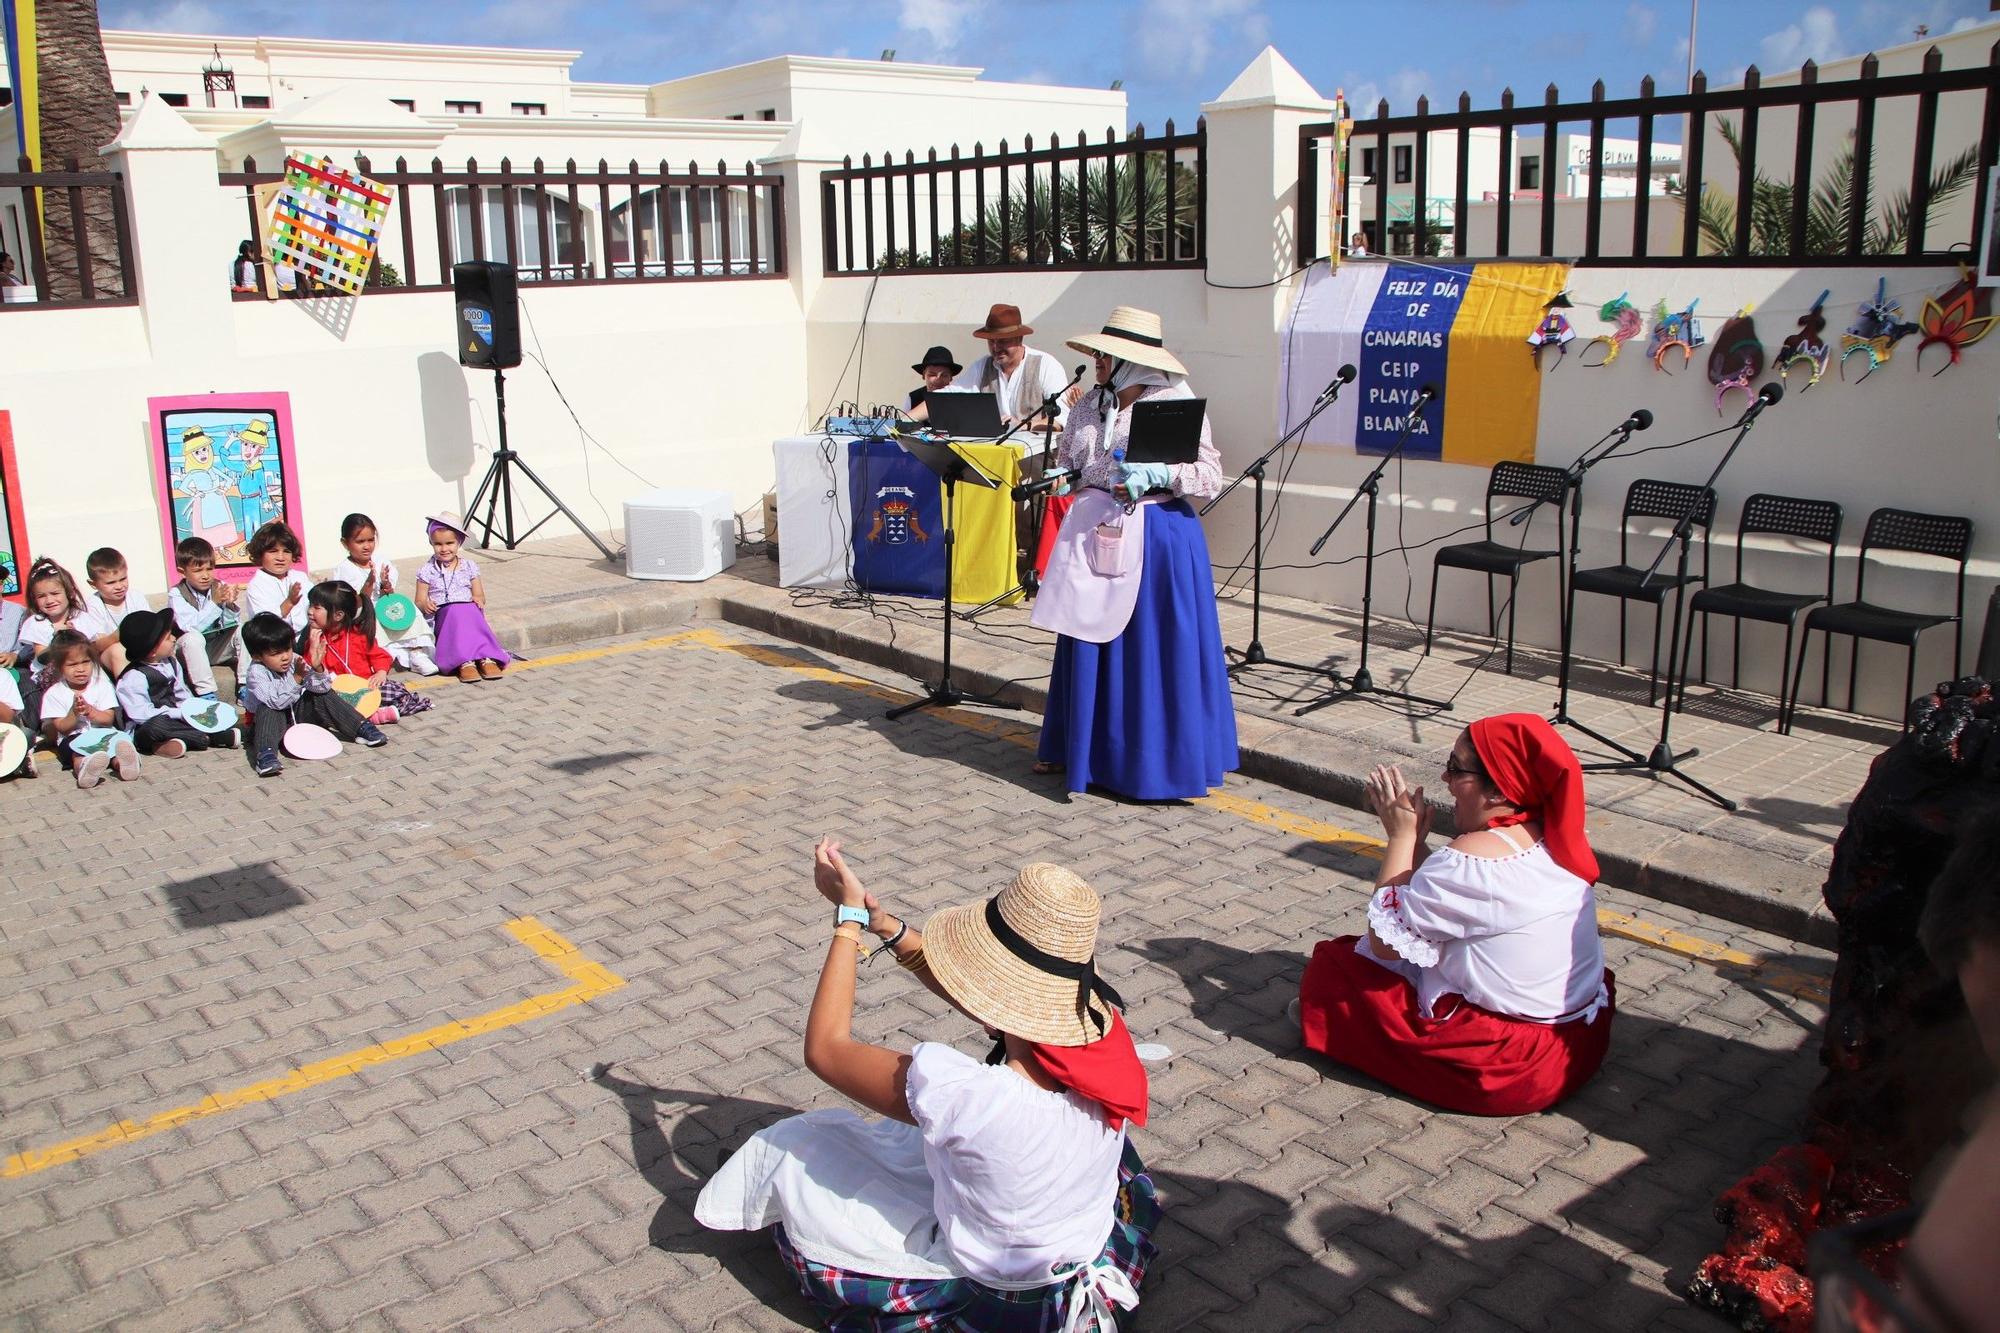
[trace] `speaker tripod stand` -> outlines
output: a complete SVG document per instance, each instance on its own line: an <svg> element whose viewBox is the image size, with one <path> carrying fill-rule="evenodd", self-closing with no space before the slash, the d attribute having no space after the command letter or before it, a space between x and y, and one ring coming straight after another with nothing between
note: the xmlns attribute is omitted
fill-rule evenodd
<svg viewBox="0 0 2000 1333"><path fill-rule="evenodd" d="M467 508L468 529L479 529L479 546L489 549L497 532L505 549L514 550L560 512L610 560L616 561L618 555L558 497L509 444L504 387L504 370L496 365L494 372L499 445ZM516 532L513 473L518 470L555 508L524 531ZM479 515L482 499L487 507L483 519ZM500 526L495 524L496 510L500 518Z"/></svg>

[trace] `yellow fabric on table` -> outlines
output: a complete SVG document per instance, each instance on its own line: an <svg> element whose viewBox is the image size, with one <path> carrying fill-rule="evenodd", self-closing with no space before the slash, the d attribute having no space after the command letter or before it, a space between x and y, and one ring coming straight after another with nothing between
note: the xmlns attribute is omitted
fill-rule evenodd
<svg viewBox="0 0 2000 1333"><path fill-rule="evenodd" d="M1003 484L997 490L962 481L957 487L956 539L952 555L952 593L954 602L975 604L989 601L1017 585L1016 507L1010 491L1020 478L1020 451L1011 445L959 444L954 446L974 465ZM1006 604L1022 600L1018 594Z"/></svg>

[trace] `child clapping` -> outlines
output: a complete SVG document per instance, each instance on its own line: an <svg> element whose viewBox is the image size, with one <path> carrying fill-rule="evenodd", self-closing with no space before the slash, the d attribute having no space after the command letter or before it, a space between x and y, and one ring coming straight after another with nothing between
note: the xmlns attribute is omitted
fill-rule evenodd
<svg viewBox="0 0 2000 1333"><path fill-rule="evenodd" d="M120 780L131 781L139 775L139 752L124 729L113 684L93 656L91 641L72 629L57 630L42 657L46 670L40 708L43 734L55 748L63 767L74 772L79 789L90 789L102 783L106 771L114 768ZM78 746L87 733L106 729L121 732L104 746L79 752Z"/></svg>
<svg viewBox="0 0 2000 1333"><path fill-rule="evenodd" d="M314 631L310 655L320 659L317 663L294 651L294 632L284 619L272 612L254 614L241 631L246 655L251 661L244 674L243 705L250 713L250 756L259 777L273 777L284 771L278 755L287 728L299 722L320 725L344 741L358 741L372 749L388 744L383 733L331 690L332 679L324 664L324 644Z"/></svg>

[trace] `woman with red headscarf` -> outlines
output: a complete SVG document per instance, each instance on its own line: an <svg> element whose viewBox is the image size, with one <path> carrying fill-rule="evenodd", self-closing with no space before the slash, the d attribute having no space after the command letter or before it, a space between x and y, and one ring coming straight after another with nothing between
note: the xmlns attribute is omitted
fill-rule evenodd
<svg viewBox="0 0 2000 1333"><path fill-rule="evenodd" d="M1584 832L1585 807L1581 769L1573 753L1547 721L1533 714L1508 714L1476 721L1460 735L1443 770L1461 835L1433 853L1425 847L1430 814L1421 786L1410 790L1394 766L1377 767L1367 785L1388 839L1365 934L1319 943L1302 982L1298 1016L1307 1046L1413 1096L1462 1114L1515 1115L1547 1109L1592 1078L1606 1054L1614 1005L1613 977L1603 964L1592 889L1599 870Z"/></svg>

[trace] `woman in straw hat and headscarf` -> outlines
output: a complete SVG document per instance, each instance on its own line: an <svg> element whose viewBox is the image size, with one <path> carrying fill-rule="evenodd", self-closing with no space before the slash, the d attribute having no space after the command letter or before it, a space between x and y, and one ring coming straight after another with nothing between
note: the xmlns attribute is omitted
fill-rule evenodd
<svg viewBox="0 0 2000 1333"><path fill-rule="evenodd" d="M1378 767L1367 782L1370 800L1383 822L1387 843L1364 937L1346 936L1317 945L1303 981L1297 1014L1307 1046L1418 1098L1463 1114L1514 1115L1543 1110L1573 1093L1595 1074L1607 1052L1615 998L1613 975L1604 967L1593 894L1599 868L1586 837L1583 774L1572 751L1546 720L1534 714L1508 714L1477 720L1459 736L1443 769L1460 836L1426 856L1429 811L1422 787L1408 789L1395 766Z"/></svg>
<svg viewBox="0 0 2000 1333"><path fill-rule="evenodd" d="M830 1328L881 1331L1115 1329L1113 1307L1134 1307L1161 1209L1125 1129L1146 1119L1146 1078L1112 990L1093 969L1100 900L1083 880L1054 865L1029 865L993 899L939 911L921 933L882 908L845 865L838 841L823 840L815 850L815 884L837 908L831 944L807 1021L805 1063L825 1082L886 1119L871 1122L838 1108L794 1116L754 1135L703 1188L696 1219L715 1230L752 1230L772 1225L779 1252ZM985 1065L941 1043L920 1043L908 1054L855 1040L851 1024L863 922L922 984L998 1036Z"/></svg>
<svg viewBox="0 0 2000 1333"><path fill-rule="evenodd" d="M1195 462L1175 465L1126 461L1132 411L1139 402L1192 398L1181 362L1166 348L1157 314L1119 306L1099 331L1078 336L1067 345L1095 358L1096 383L1070 411L1056 462L1071 473L1076 499L1062 522L1031 620L1059 634L1038 755L1037 772L1065 772L1068 790L1080 792L1093 783L1136 800L1190 798L1219 785L1238 762L1234 716L1206 538L1187 497L1209 496L1221 488L1220 458L1204 419Z"/></svg>

